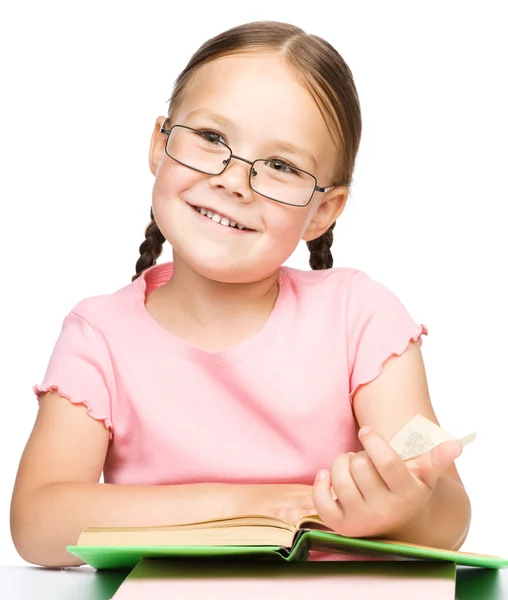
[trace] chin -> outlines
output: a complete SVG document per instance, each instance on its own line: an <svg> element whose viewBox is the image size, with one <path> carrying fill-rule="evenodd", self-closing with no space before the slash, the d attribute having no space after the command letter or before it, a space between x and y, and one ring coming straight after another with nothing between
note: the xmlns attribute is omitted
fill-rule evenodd
<svg viewBox="0 0 508 600"><path fill-rule="evenodd" d="M221 265L213 264L212 261L206 263L197 263L190 265L192 269L203 277L219 283L230 284L235 284L250 283L259 280L255 273L253 273L251 269L247 269L237 265L232 265L224 264L223 260Z"/></svg>
<svg viewBox="0 0 508 600"><path fill-rule="evenodd" d="M265 272L266 268L262 270L253 266L252 264L243 264L238 260L221 257L214 258L210 257L186 257L182 256L182 260L195 272L205 278L219 283L230 284L243 284L252 283L264 279L271 274Z"/></svg>

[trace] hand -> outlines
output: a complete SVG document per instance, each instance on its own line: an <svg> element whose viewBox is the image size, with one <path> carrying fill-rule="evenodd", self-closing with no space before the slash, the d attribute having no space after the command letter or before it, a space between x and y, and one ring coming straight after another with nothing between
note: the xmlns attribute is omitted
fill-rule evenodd
<svg viewBox="0 0 508 600"><path fill-rule="evenodd" d="M318 514L326 525L339 534L350 537L374 537L388 534L402 527L424 509L433 492L439 478L462 452L462 444L455 440L443 442L418 458L405 462L380 434L368 427L364 427L358 432L365 451L343 454L336 458L330 471L320 471L313 488L313 500ZM332 496L330 485L337 496L336 501Z"/></svg>
<svg viewBox="0 0 508 600"><path fill-rule="evenodd" d="M242 485L235 514L254 514L270 516L277 518L294 525L303 517L317 514L312 500L313 486L301 484L249 484Z"/></svg>

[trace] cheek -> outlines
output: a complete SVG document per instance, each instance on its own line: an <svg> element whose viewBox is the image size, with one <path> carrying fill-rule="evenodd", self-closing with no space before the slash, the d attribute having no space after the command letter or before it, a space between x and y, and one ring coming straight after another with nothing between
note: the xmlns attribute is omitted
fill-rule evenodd
<svg viewBox="0 0 508 600"><path fill-rule="evenodd" d="M171 202L177 198L181 193L204 177L203 175L179 164L173 161L170 163L166 161L159 170L156 177L153 188L152 197L154 208L162 209L165 206L170 206Z"/></svg>
<svg viewBox="0 0 508 600"><path fill-rule="evenodd" d="M308 218L309 209L307 207L299 208L273 203L273 205L268 205L265 215L269 231L279 239L295 240L298 242L306 229Z"/></svg>
<svg viewBox="0 0 508 600"><path fill-rule="evenodd" d="M160 168L155 179L152 192L152 208L155 220L159 228L167 241L172 245L178 240L179 235L183 235L180 227L175 226L182 221L182 210L189 210L180 199L184 192L205 176L201 174L172 161L173 164L168 163Z"/></svg>

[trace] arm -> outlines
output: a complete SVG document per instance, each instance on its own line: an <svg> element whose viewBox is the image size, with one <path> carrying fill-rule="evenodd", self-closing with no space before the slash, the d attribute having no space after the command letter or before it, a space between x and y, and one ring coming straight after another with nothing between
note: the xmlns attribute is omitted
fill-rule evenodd
<svg viewBox="0 0 508 600"><path fill-rule="evenodd" d="M388 442L398 430L416 414L420 414L439 425L431 404L424 365L419 345L413 342L402 355L392 357L385 363L383 373L369 383L359 387L353 399L355 415L360 427L368 425L378 432ZM470 502L455 465L453 463L438 480L433 492L423 511L399 528L384 532L383 537L425 545L454 549L460 548L466 538L470 523L471 515Z"/></svg>
<svg viewBox="0 0 508 600"><path fill-rule="evenodd" d="M11 502L11 531L14 544L20 555L29 562L45 566L73 566L84 564L66 551L66 545L74 545L82 529L91 526L144 526L202 520L218 517L233 509L233 492L238 486L223 484L197 484L166 486L133 486L98 483L104 463L109 441L109 434L102 422L91 419L83 405L74 405L53 391L42 396L36 422L20 462Z"/></svg>
<svg viewBox="0 0 508 600"><path fill-rule="evenodd" d="M20 556L28 562L48 567L77 566L84 563L66 551L66 545L74 545L83 528L95 526L145 526L194 522L229 516L254 513L271 515L295 522L305 514L315 513L312 498L312 486L297 484L269 484L247 485L212 483L172 485L127 485L98 483L107 453L109 434L103 423L90 417L83 405L75 405L53 391L42 396L36 422L21 459L12 497L11 510L11 531L13 542Z"/></svg>

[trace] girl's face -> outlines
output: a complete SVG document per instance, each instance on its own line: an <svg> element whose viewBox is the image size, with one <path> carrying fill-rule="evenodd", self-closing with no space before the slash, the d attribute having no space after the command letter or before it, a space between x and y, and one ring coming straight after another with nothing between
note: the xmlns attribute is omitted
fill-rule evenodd
<svg viewBox="0 0 508 600"><path fill-rule="evenodd" d="M251 283L273 275L293 252L301 239L310 240L322 234L339 215L347 198L347 187L334 188L326 193L315 192L310 204L304 207L281 204L255 193L249 186L249 164L233 158L224 172L216 176L200 173L175 161L164 152L167 136L159 132L165 117L158 117L154 130L150 152L150 165L155 178L152 201L155 220L176 254L194 271L211 280L226 283ZM232 149L233 154L253 161L259 158L283 160L314 175L319 185L325 187L333 184L337 177L338 153L318 106L309 92L284 63L282 56L272 52L259 52L219 58L203 66L187 86L181 101L171 116L171 125L178 124L200 130L211 131ZM199 213L195 206L205 208L245 226L243 230L220 224Z"/></svg>

